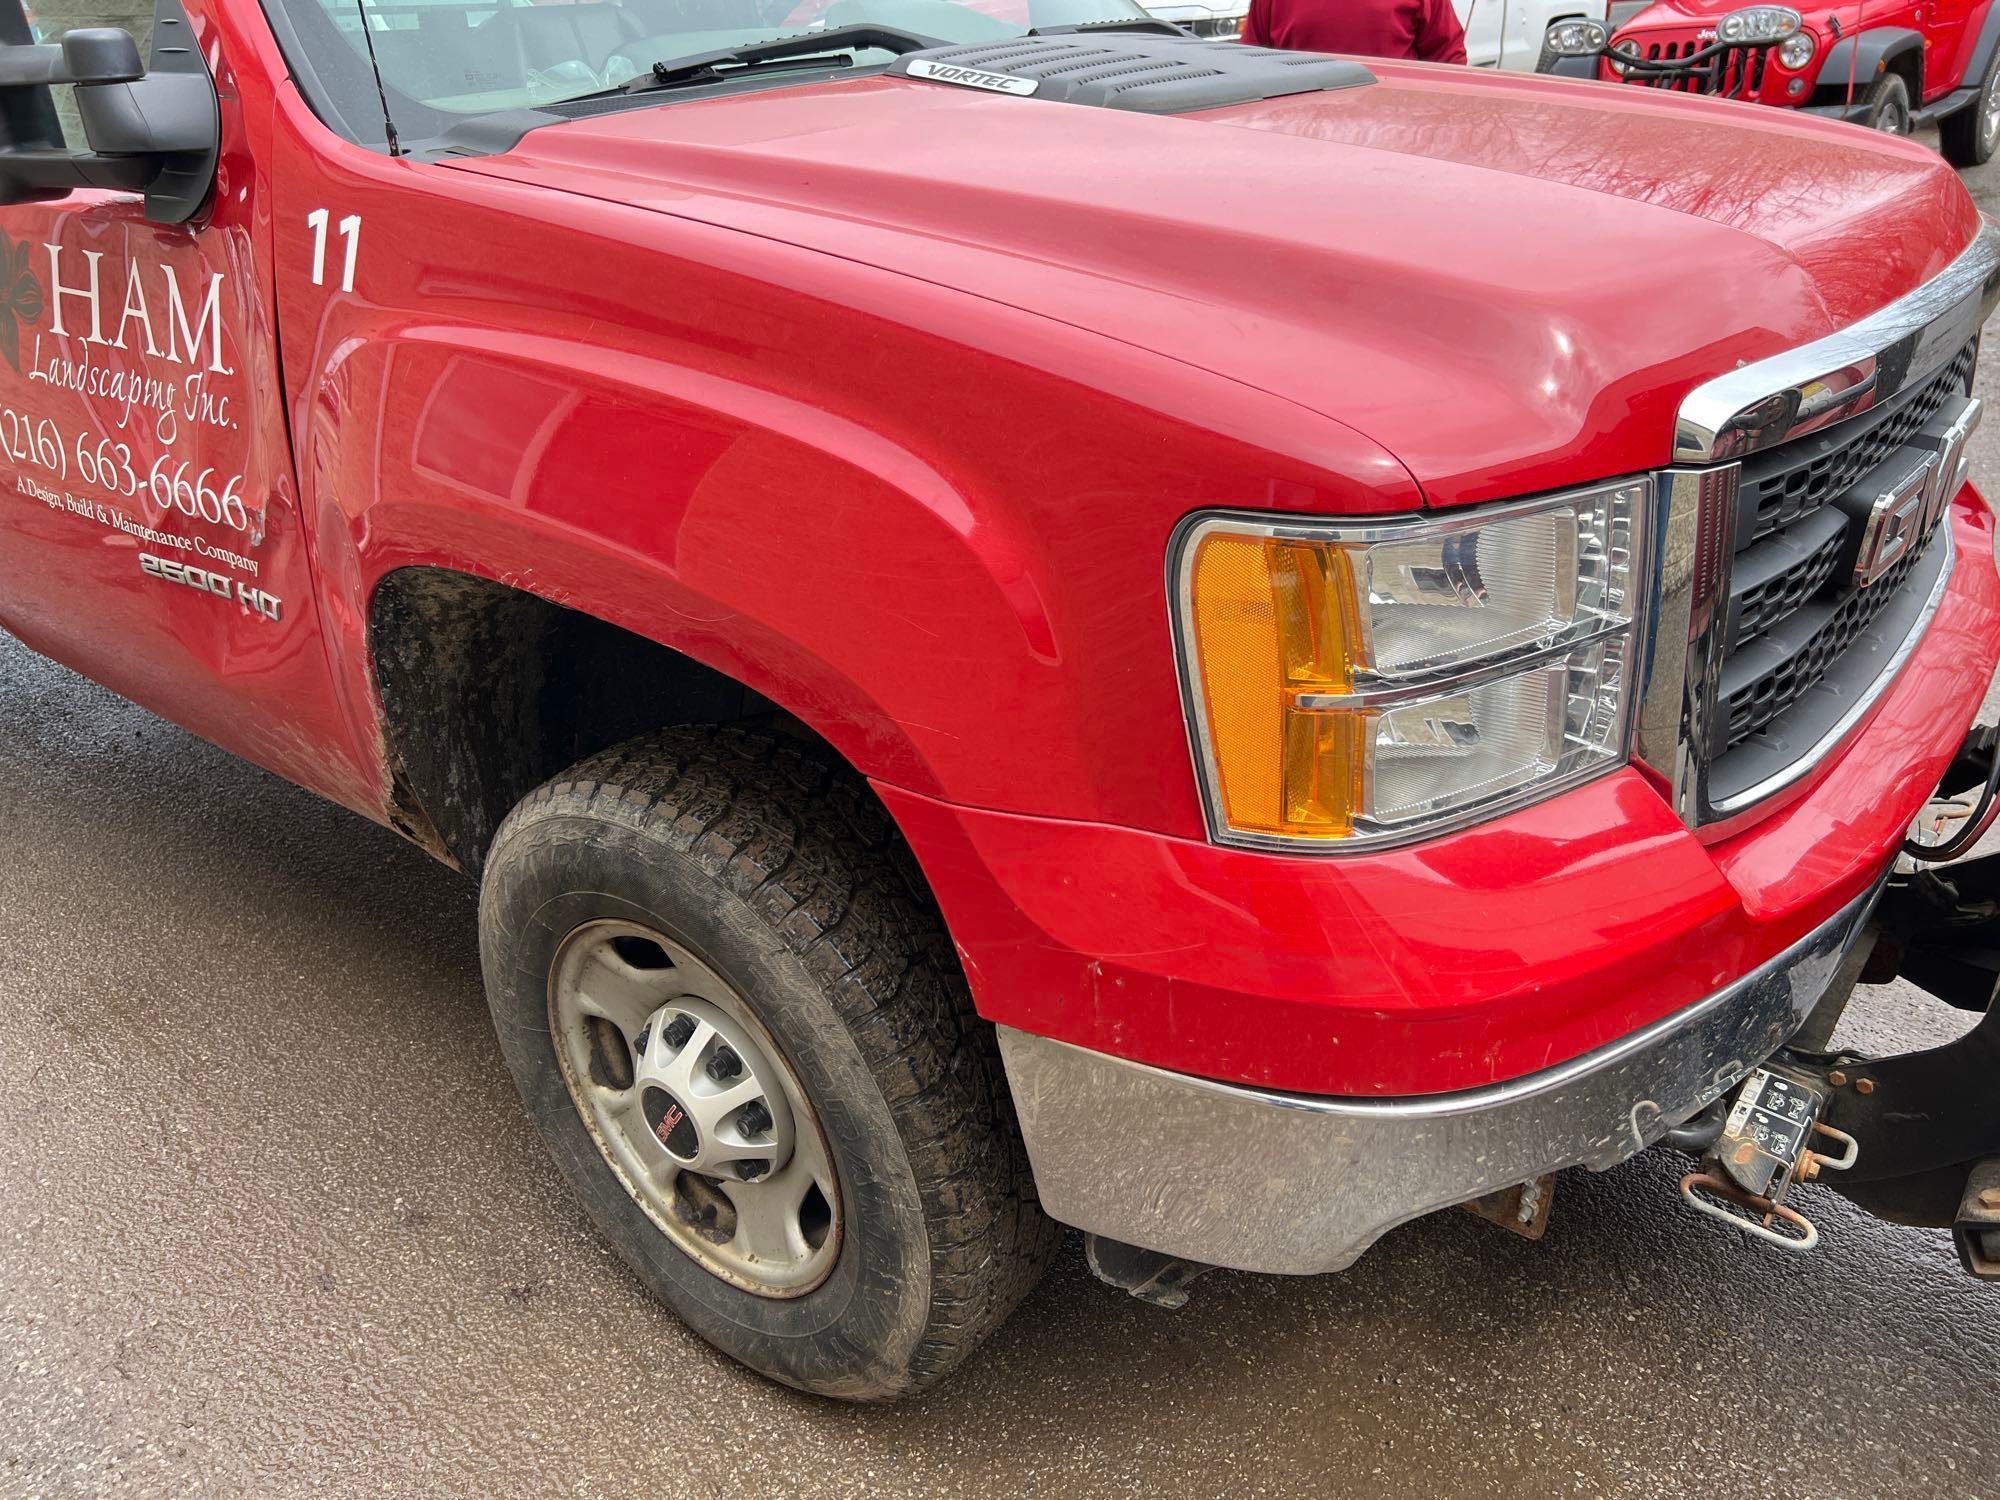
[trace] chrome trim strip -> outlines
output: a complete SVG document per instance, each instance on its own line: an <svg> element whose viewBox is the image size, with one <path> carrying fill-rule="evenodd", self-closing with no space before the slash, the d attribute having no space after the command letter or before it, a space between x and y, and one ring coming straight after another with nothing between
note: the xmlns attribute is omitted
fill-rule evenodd
<svg viewBox="0 0 2000 1500"><path fill-rule="evenodd" d="M1807 776L1850 737L1898 677L1923 640L1946 595L1956 562L1956 545L1948 515L1939 527L1945 552L1942 566L1920 613L1880 673L1821 738L1785 770L1730 796L1704 806L1704 821L1728 816L1751 807Z"/></svg>
<svg viewBox="0 0 2000 1500"><path fill-rule="evenodd" d="M1436 1096L1377 1100L1304 1096L1236 1086L1150 1067L1002 1026L1000 1044L1043 1205L1055 1218L1087 1230L1195 1261L1266 1273L1310 1274L1343 1269L1397 1223L1572 1165L1607 1168L1639 1151L1721 1095L1786 1042L1831 986L1882 889L1879 882L1827 923L1757 970L1687 1009L1566 1064L1487 1088Z"/></svg>
<svg viewBox="0 0 2000 1500"><path fill-rule="evenodd" d="M1392 679L1357 673L1357 680L1369 684L1349 693L1301 694L1294 700L1299 708L1309 710L1334 710L1420 701L1455 691L1462 691L1521 672L1536 665L1565 656L1605 638L1622 635L1632 628L1629 621L1585 622L1472 667Z"/></svg>
<svg viewBox="0 0 2000 1500"><path fill-rule="evenodd" d="M1634 759L1664 780L1675 813L1692 826L1702 820L1703 752L1715 708L1727 624L1741 467L1735 464L1702 470L1663 470L1656 487L1653 626L1646 641L1632 749Z"/></svg>
<svg viewBox="0 0 2000 1500"><path fill-rule="evenodd" d="M2000 299L2000 226L1984 220L1971 245L1938 276L1865 319L1817 341L1741 367L1698 386L1682 400L1676 426L1673 463L1705 464L1732 459L1786 442L1887 401L1904 388L1933 373L1977 333Z"/></svg>

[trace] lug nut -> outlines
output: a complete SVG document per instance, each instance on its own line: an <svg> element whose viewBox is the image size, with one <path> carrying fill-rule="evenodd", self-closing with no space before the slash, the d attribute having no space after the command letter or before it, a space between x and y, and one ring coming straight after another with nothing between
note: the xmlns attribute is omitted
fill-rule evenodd
<svg viewBox="0 0 2000 1500"><path fill-rule="evenodd" d="M706 1065L706 1072L711 1079L719 1083L727 1082L739 1077L743 1070L742 1059L732 1048L725 1045L717 1049Z"/></svg>
<svg viewBox="0 0 2000 1500"><path fill-rule="evenodd" d="M684 1014L676 1017L664 1030L663 1037L668 1044L677 1049L685 1045L695 1031L696 1025L694 1019Z"/></svg>
<svg viewBox="0 0 2000 1500"><path fill-rule="evenodd" d="M743 1181L753 1181L764 1176L769 1170L769 1162L764 1160L740 1160L735 1163L736 1176Z"/></svg>
<svg viewBox="0 0 2000 1500"><path fill-rule="evenodd" d="M643 1056L646 1052L650 1041L651 1031L650 1023L638 1033L634 1043L634 1051Z"/></svg>
<svg viewBox="0 0 2000 1500"><path fill-rule="evenodd" d="M759 1101L746 1106L740 1117L740 1129L746 1137L760 1135L769 1130L773 1123L773 1118L763 1102Z"/></svg>

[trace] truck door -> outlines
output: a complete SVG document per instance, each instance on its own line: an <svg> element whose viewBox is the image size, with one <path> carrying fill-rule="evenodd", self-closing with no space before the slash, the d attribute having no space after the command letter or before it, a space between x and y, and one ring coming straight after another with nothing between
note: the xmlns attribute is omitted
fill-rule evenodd
<svg viewBox="0 0 2000 1500"><path fill-rule="evenodd" d="M33 646L132 699L277 772L355 804L358 784L322 648L282 406L273 319L268 177L253 145L262 128L246 100L270 93L199 7L162 0L157 15L128 18L152 35L151 68L205 68L213 81L220 148L198 210L184 222L158 222L143 191L84 188L25 202L19 181L1 180L0 250L0 622ZM72 89L0 88L0 123L13 147L89 148ZM0 41L17 48L34 40L19 0L0 0ZM43 42L62 26L42 20Z"/></svg>

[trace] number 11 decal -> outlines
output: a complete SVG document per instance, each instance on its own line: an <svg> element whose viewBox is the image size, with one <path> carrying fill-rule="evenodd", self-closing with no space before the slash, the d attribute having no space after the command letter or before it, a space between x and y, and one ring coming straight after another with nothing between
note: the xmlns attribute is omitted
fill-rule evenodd
<svg viewBox="0 0 2000 1500"><path fill-rule="evenodd" d="M344 241L344 255L340 287L343 292L353 292L361 217L357 214L349 214L338 221L337 229ZM320 207L306 217L314 235L312 278L313 285L323 285L325 280L327 239L330 210Z"/></svg>

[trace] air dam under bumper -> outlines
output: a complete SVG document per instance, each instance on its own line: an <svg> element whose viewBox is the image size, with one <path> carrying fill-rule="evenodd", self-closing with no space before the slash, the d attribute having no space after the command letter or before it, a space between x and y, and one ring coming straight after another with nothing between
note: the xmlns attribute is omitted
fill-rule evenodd
<svg viewBox="0 0 2000 1500"><path fill-rule="evenodd" d="M1343 1270L1386 1231L1413 1218L1570 1166L1607 1169L1654 1142L1726 1091L1792 1036L1829 987L1880 895L1881 883L1750 976L1645 1029L1555 1068L1479 1090L1401 1099L1361 1100L1272 1093L1173 1073L1002 1026L999 1039L1044 1208L1067 1224L1190 1260L1264 1273L1309 1274Z"/></svg>

